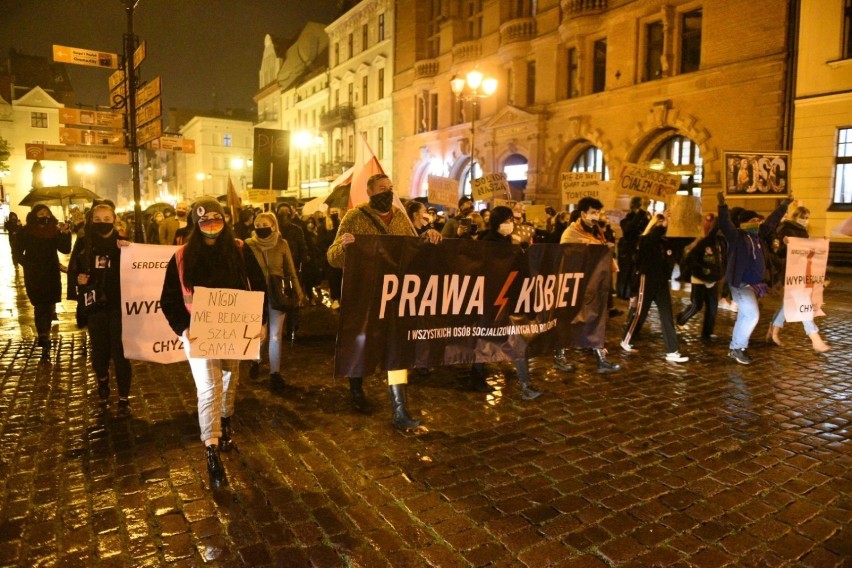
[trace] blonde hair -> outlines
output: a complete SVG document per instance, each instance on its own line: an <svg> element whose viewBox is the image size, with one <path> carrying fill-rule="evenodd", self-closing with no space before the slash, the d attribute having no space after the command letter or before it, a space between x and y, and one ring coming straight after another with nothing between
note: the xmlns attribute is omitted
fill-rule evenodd
<svg viewBox="0 0 852 568"><path fill-rule="evenodd" d="M274 213L270 212L264 212L257 214L254 220L255 226L259 220L264 219L268 220L271 224L274 231L279 231L279 227L277 219Z"/></svg>
<svg viewBox="0 0 852 568"><path fill-rule="evenodd" d="M644 236L649 234L654 227L665 221L665 215L657 213L653 216L647 225L645 229L642 234Z"/></svg>

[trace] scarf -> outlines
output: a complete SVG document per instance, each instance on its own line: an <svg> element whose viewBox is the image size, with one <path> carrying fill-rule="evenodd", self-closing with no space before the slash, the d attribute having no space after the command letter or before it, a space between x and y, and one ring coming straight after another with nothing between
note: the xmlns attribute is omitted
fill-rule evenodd
<svg viewBox="0 0 852 568"><path fill-rule="evenodd" d="M24 232L29 235L33 236L37 238L46 239L56 238L58 235L58 221L51 219L45 226L38 223L27 223L24 228Z"/></svg>
<svg viewBox="0 0 852 568"><path fill-rule="evenodd" d="M252 235L254 241L257 245L259 249L264 251L269 250L278 244L279 239L280 235L279 231L273 230L270 236L264 239L257 236L256 232L253 232Z"/></svg>

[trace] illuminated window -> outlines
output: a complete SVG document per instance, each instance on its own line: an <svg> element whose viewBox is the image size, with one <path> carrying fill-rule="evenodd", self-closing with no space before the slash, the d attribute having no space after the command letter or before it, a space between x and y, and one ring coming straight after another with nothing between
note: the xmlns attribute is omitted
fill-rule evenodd
<svg viewBox="0 0 852 568"><path fill-rule="evenodd" d="M31 112L31 126L35 128L48 128L48 120L47 113L37 112Z"/></svg>
<svg viewBox="0 0 852 568"><path fill-rule="evenodd" d="M687 193L691 190L693 195L700 196L703 176L703 160L698 145L685 136L675 135L663 142L652 155L652 160L660 160L663 164L663 170L672 173L681 172L682 179L679 193Z"/></svg>
<svg viewBox="0 0 852 568"><path fill-rule="evenodd" d="M838 140L837 153L835 159L835 177L833 201L833 205L852 206L852 128L841 128L838 132ZM842 209L847 209L847 207L842 207Z"/></svg>
<svg viewBox="0 0 852 568"><path fill-rule="evenodd" d="M227 147L233 146L232 145L232 135L230 134L224 134L223 139L223 145Z"/></svg>
<svg viewBox="0 0 852 568"><path fill-rule="evenodd" d="M571 168L571 172L593 172L602 173L602 180L610 180L609 171L604 158L602 150L594 146L589 146L576 158Z"/></svg>

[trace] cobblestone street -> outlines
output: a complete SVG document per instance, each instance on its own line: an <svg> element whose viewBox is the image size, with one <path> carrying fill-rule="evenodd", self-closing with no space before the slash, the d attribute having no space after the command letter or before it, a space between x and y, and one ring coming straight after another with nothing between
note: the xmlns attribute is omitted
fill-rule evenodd
<svg viewBox="0 0 852 568"><path fill-rule="evenodd" d="M448 367L410 376L409 409L424 425L409 434L394 431L385 381L373 377L364 386L377 411L369 417L351 411L346 382L331 377L337 315L323 305L305 309L299 337L283 356L284 390L269 390L267 367L253 381L245 371L238 392L234 427L237 450L223 456L231 486L211 493L196 415L196 392L187 364L159 365L135 362L130 417L119 417L115 389L108 405L101 404L86 356L87 334L76 328L73 302L58 304L51 363L40 363L31 309L23 290L23 270L13 271L6 235L0 235L0 313L0 566L442 566L805 566L852 566L852 275L833 275L820 328L832 351L816 355L800 324L787 324L784 349L762 341L778 298L766 299L750 350L754 365L741 366L725 356L735 313L720 309L715 342L700 341L701 315L680 332L681 350L691 361L682 365L666 363L655 309L635 354L624 354L617 346L624 315L609 321L610 358L626 367L618 374L598 375L592 355L576 351L576 373L555 372L546 356L531 361L533 381L545 394L535 401L521 401L511 365L490 365L491 396L462 389L468 369ZM681 290L674 297L676 311L687 298Z"/></svg>

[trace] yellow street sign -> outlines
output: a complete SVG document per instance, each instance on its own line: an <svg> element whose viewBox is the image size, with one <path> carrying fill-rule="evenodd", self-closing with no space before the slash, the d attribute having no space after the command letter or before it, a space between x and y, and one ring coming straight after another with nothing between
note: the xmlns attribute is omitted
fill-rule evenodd
<svg viewBox="0 0 852 568"><path fill-rule="evenodd" d="M103 68L118 69L118 54L112 53L57 45L53 45L53 59L57 62L76 64Z"/></svg>
<svg viewBox="0 0 852 568"><path fill-rule="evenodd" d="M147 105L139 107L137 110L136 125L140 127L145 124L160 117L161 115L161 98L157 97Z"/></svg>
<svg viewBox="0 0 852 568"><path fill-rule="evenodd" d="M25 144L25 153L28 160L54 160L65 161L77 159L95 160L118 164L129 164L129 152L125 149L115 148L107 146L73 146L38 144Z"/></svg>
<svg viewBox="0 0 852 568"><path fill-rule="evenodd" d="M160 77L156 77L148 82L137 90L136 95L136 101L137 108L161 94L161 82Z"/></svg>
<svg viewBox="0 0 852 568"><path fill-rule="evenodd" d="M162 134L162 121L158 119L145 125L141 128L137 129L137 141L136 139L137 146L141 146L161 136Z"/></svg>
<svg viewBox="0 0 852 568"><path fill-rule="evenodd" d="M109 88L110 92L114 90L118 87L124 83L125 78L125 74L123 69L118 69L109 76L108 80Z"/></svg>
<svg viewBox="0 0 852 568"><path fill-rule="evenodd" d="M60 133L60 143L64 144L81 145L91 145L124 146L124 131L100 130L95 130L63 127L59 129Z"/></svg>
<svg viewBox="0 0 852 568"><path fill-rule="evenodd" d="M99 127L108 128L121 129L124 125L123 114L111 111L98 111L70 108L59 108L59 122L64 125L73 126Z"/></svg>
<svg viewBox="0 0 852 568"><path fill-rule="evenodd" d="M139 66L146 57L146 41L143 40L134 52L133 57L133 65L134 69L138 68Z"/></svg>
<svg viewBox="0 0 852 568"><path fill-rule="evenodd" d="M150 146L152 149L166 151L180 151L193 154L195 153L195 144L194 140L184 138L179 136L168 135L164 135L159 138L151 141Z"/></svg>

